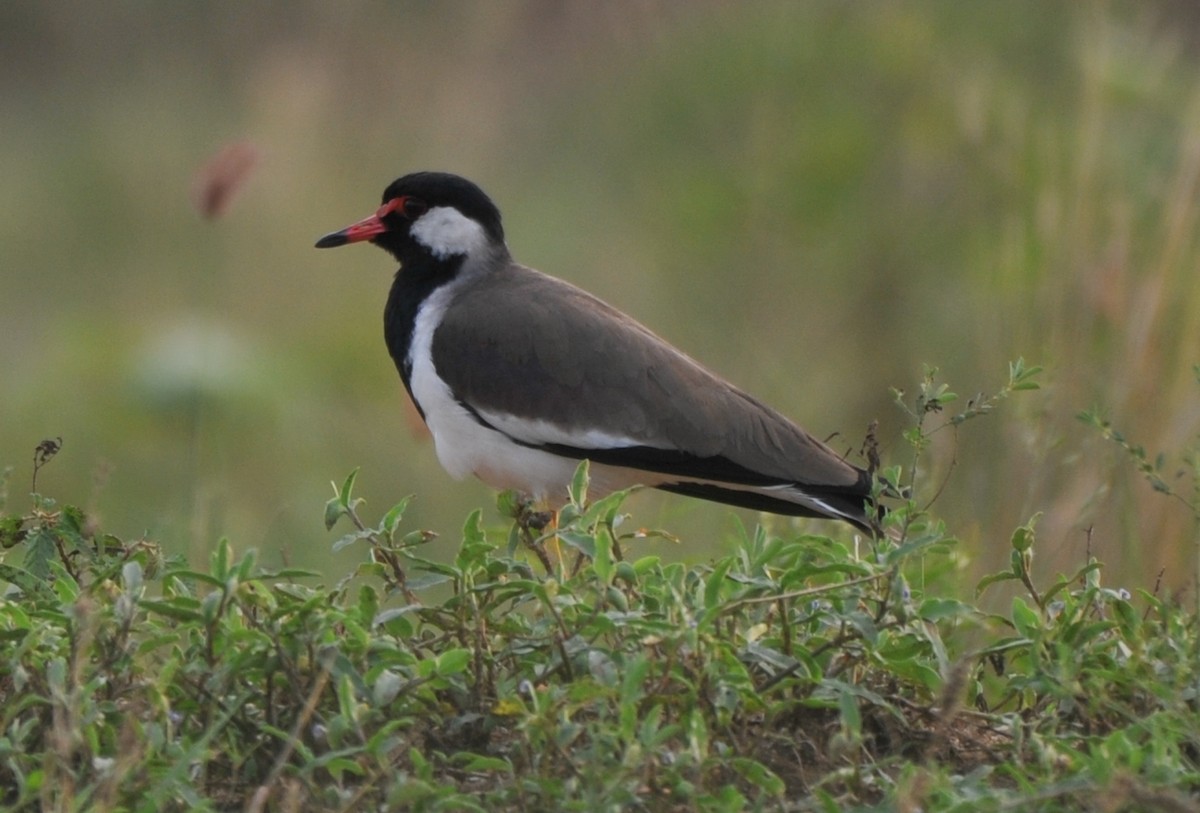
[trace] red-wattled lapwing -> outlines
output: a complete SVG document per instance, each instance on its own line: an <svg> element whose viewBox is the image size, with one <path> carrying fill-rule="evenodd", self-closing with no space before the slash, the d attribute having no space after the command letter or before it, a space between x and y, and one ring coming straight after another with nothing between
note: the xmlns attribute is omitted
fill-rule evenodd
<svg viewBox="0 0 1200 813"><path fill-rule="evenodd" d="M476 184L453 174L421 171L395 180L383 193L382 206L370 217L318 240L318 249L368 240L392 254L400 263L384 312L385 341L408 392L432 433L441 465L457 480L471 473L496 489L516 489L538 500L561 505L578 461L589 459L593 496L639 484L695 497L778 514L841 519L874 534L876 512L869 500L873 478L780 414L717 376L628 316L573 285L518 264L508 252L498 208Z"/></svg>

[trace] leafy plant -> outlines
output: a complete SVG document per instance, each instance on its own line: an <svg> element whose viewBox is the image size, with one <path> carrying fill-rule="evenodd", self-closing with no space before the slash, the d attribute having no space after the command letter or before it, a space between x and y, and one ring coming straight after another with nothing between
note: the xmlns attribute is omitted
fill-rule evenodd
<svg viewBox="0 0 1200 813"><path fill-rule="evenodd" d="M80 512L35 494L28 514L3 516L0 621L0 803L9 810L574 810L1123 810L1193 810L1200 787L1200 640L1196 617L1172 598L1104 586L1098 561L1048 580L1035 567L1036 516L1012 534L1010 568L981 580L978 591L1017 587L1008 613L987 613L950 595L954 542L913 496L923 482L897 467L880 472L886 483L913 485L886 520L892 535L876 540L757 528L743 531L731 553L693 566L636 552L648 532L621 511L625 493L590 501L584 463L553 526L513 495L500 496L509 527L487 529L478 510L466 518L453 560L440 563L424 553L434 535L405 527L406 498L371 523L349 475L326 506L326 527L350 526L333 547L364 549L362 564L328 587L311 571L268 569L222 540L204 569L189 568L144 540L126 544L100 531ZM1029 388L1032 372L1018 363L998 395L973 399L963 416L927 429L924 422L954 398L929 372L912 410L914 460L920 461L928 434L987 412L1010 392Z"/></svg>

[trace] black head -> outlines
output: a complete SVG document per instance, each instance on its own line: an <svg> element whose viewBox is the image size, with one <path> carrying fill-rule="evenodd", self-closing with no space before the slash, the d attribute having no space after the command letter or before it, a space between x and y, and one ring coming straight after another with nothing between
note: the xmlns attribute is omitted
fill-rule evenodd
<svg viewBox="0 0 1200 813"><path fill-rule="evenodd" d="M475 184L457 175L438 172L418 172L401 177L388 186L382 197L382 204L375 214L346 228L322 237L315 245L320 249L368 240L393 254L401 263L424 256L439 260L465 257L477 253L503 251L504 237L499 210L487 195Z"/></svg>

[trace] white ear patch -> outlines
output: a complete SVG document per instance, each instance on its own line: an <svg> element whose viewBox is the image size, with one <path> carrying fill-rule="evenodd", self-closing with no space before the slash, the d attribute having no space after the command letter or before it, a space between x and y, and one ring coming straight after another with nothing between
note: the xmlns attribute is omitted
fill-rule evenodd
<svg viewBox="0 0 1200 813"><path fill-rule="evenodd" d="M417 241L429 249L436 258L444 259L450 256L463 255L469 256L486 248L488 241L487 236L482 226L476 221L467 217L453 207L434 207L418 218L411 228L410 233Z"/></svg>

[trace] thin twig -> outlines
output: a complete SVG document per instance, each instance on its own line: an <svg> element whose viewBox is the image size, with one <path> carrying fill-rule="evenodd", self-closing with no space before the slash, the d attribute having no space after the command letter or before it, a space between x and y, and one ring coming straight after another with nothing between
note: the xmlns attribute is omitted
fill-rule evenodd
<svg viewBox="0 0 1200 813"><path fill-rule="evenodd" d="M246 807L247 813L261 813L269 799L271 790L278 780L291 757L303 729L307 725L315 711L330 676L329 666L323 665L312 690L292 728L282 750L277 757L265 781L256 789Z"/></svg>

